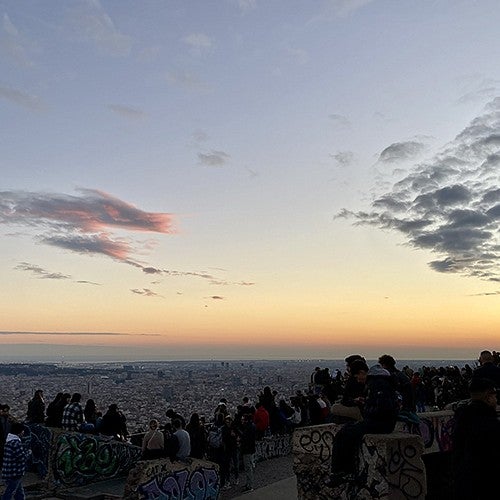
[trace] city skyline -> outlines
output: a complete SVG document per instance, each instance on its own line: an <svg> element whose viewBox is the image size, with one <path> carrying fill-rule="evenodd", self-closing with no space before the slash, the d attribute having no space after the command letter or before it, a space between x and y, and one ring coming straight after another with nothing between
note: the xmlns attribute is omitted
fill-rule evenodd
<svg viewBox="0 0 500 500"><path fill-rule="evenodd" d="M45 2L4 0L0 2L0 90L1 142L0 232L2 240L0 268L0 359L118 356L128 359L340 359L355 351L373 359L386 351L401 359L475 359L480 350L498 348L500 325L500 70L493 64L500 49L497 34L500 6L492 0L406 3L383 0L263 1L259 0L181 1L82 0Z"/></svg>

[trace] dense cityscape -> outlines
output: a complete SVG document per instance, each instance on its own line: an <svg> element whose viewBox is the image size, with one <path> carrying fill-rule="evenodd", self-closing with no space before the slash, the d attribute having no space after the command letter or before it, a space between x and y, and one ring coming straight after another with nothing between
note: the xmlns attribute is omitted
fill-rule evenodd
<svg viewBox="0 0 500 500"><path fill-rule="evenodd" d="M11 415L20 420L25 420L28 402L33 396L35 390L43 389L46 405L60 392L80 392L84 403L89 397L95 401L99 410L105 412L110 404L116 403L126 417L129 433L142 432L152 417L164 422L167 408L173 408L188 418L195 410L209 422L220 398L227 399L229 411L234 413L245 395L254 403L265 386L269 386L278 393L277 402L282 398L287 400L299 390L307 391L311 375L316 366L328 367L333 376L337 369L343 371L346 364L341 360L301 360L261 361L208 361L156 362L81 364L30 364L13 363L0 365L1 402L11 405ZM428 362L436 366L463 365L465 361L433 361ZM404 362L400 365L422 366L423 361Z"/></svg>

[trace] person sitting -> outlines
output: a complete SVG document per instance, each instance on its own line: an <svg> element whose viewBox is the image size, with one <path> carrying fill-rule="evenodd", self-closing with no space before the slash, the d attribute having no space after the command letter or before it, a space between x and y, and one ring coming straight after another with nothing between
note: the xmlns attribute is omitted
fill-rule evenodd
<svg viewBox="0 0 500 500"><path fill-rule="evenodd" d="M154 419L149 422L149 430L145 434L142 443L142 454L144 459L147 460L159 458L163 457L165 453L164 446L164 434L160 431L158 421Z"/></svg>
<svg viewBox="0 0 500 500"><path fill-rule="evenodd" d="M189 456L191 452L190 437L188 432L183 428L182 423L179 419L174 419L172 423L174 431L173 435L178 443L178 447L174 458L182 462L190 462Z"/></svg>
<svg viewBox="0 0 500 500"><path fill-rule="evenodd" d="M394 380L389 372L379 365L375 365L367 372L365 402L362 412L364 420L348 424L341 428L335 437L332 447L332 475L327 485L333 487L352 479L355 472L357 453L361 444L363 436L368 433L377 434L391 433L395 426L400 404L397 395Z"/></svg>
<svg viewBox="0 0 500 500"><path fill-rule="evenodd" d="M69 404L66 405L63 412L62 421L62 429L70 431L76 431L80 430L80 427L84 420L83 410L80 404L81 398L81 393L74 393Z"/></svg>
<svg viewBox="0 0 500 500"><path fill-rule="evenodd" d="M127 439L128 435L125 416L118 409L117 404L111 404L108 408L108 410L102 419L100 427L100 433L105 435L112 436L116 439L124 441Z"/></svg>

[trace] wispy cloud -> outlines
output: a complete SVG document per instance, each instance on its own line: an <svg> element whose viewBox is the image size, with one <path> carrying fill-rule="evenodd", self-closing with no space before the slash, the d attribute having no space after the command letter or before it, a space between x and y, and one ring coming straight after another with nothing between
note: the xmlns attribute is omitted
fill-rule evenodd
<svg viewBox="0 0 500 500"><path fill-rule="evenodd" d="M136 232L149 232L167 234L173 234L173 219L172 214L145 212L128 203L101 191L88 189L80 189L80 196L74 196L59 194L13 191L0 192L0 225L22 225L43 231L35 236L39 242L83 254L92 255L101 254L142 269L145 266L131 259L130 255L138 249L130 240L114 236L112 231L120 229Z"/></svg>
<svg viewBox="0 0 500 500"><path fill-rule="evenodd" d="M303 65L308 63L309 61L309 56L308 52L304 49L298 48L289 48L288 51L289 54L298 64Z"/></svg>
<svg viewBox="0 0 500 500"><path fill-rule="evenodd" d="M135 294L144 296L149 297L160 297L164 298L162 296L148 288L145 288L141 289L131 289L131 292Z"/></svg>
<svg viewBox="0 0 500 500"><path fill-rule="evenodd" d="M214 296L206 297L204 298L208 298L214 300L225 300L225 297L217 295L212 295Z"/></svg>
<svg viewBox="0 0 500 500"><path fill-rule="evenodd" d="M22 262L14 268L18 270L31 272L33 274L37 277L41 279L69 280L72 277L59 272L51 272L44 269L42 267L24 262Z"/></svg>
<svg viewBox="0 0 500 500"><path fill-rule="evenodd" d="M76 2L72 2L67 14L67 20L70 36L78 40L92 43L101 51L114 56L125 56L130 53L132 45L132 39L118 30L110 16L106 13L99 0L80 0Z"/></svg>
<svg viewBox="0 0 500 500"><path fill-rule="evenodd" d="M404 234L409 245L435 253L440 257L428 263L434 271L446 273L457 273L500 283L500 174L500 98L497 97L488 104L482 113L460 132L452 142L444 146L440 152L428 160L415 165L411 172L392 186L391 190L374 200L369 211L363 212L351 212L344 210L337 216L352 217L360 224L367 224L389 230L396 230ZM404 150L400 157L404 160Z"/></svg>
<svg viewBox="0 0 500 500"><path fill-rule="evenodd" d="M161 336L161 334L150 334L146 333L138 334L133 334L114 332L51 332L43 331L45 332L29 331L0 331L0 335L40 335L47 336L45 335L64 336L138 336Z"/></svg>
<svg viewBox="0 0 500 500"><path fill-rule="evenodd" d="M198 153L198 158L201 163L208 166L222 166L226 164L230 160L231 156L227 153L223 151L212 150L207 153Z"/></svg>
<svg viewBox="0 0 500 500"><path fill-rule="evenodd" d="M10 102L25 108L31 111L41 111L44 107L42 100L38 97L27 93L17 89L0 85L0 98L10 101Z"/></svg>
<svg viewBox="0 0 500 500"><path fill-rule="evenodd" d="M0 25L0 52L20 66L29 67L33 66L33 63L29 54L34 48L34 44L21 34L18 28L14 24L7 13L4 12L2 22Z"/></svg>
<svg viewBox="0 0 500 500"><path fill-rule="evenodd" d="M206 82L196 73L184 70L179 70L177 71L169 71L166 76L167 82L173 85L178 86L182 88L190 91L201 92L207 92L212 89L211 85Z"/></svg>
<svg viewBox="0 0 500 500"><path fill-rule="evenodd" d="M350 151L338 151L337 153L329 155L338 163L339 166L343 167L347 167L351 165L354 161L354 153Z"/></svg>
<svg viewBox="0 0 500 500"><path fill-rule="evenodd" d="M247 12L247 11L255 9L257 6L257 0L230 0L230 2L237 6L242 12Z"/></svg>
<svg viewBox="0 0 500 500"><path fill-rule="evenodd" d="M182 38L182 42L186 44L189 48L192 55L199 56L209 53L213 50L214 44L214 39L203 33L192 33Z"/></svg>
<svg viewBox="0 0 500 500"><path fill-rule="evenodd" d="M342 128L347 128L351 126L351 123L349 119L343 115L339 114L330 114L329 117L337 127Z"/></svg>
<svg viewBox="0 0 500 500"><path fill-rule="evenodd" d="M146 113L139 109L121 105L111 104L107 106L112 112L121 116L128 119L135 120L143 119L146 115Z"/></svg>
<svg viewBox="0 0 500 500"><path fill-rule="evenodd" d="M331 12L340 17L345 17L351 14L357 10L372 2L374 0L327 0L327 9Z"/></svg>

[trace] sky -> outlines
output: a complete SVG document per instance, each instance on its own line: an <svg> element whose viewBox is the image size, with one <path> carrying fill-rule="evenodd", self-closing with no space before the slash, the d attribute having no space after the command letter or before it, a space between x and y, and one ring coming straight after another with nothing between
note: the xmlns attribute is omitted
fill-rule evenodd
<svg viewBox="0 0 500 500"><path fill-rule="evenodd" d="M400 359L475 359L480 350L500 348L500 40L500 5L497 0L315 0L51 0L0 0L0 359L87 357L174 359L340 358L357 351L372 359L387 351Z"/></svg>

